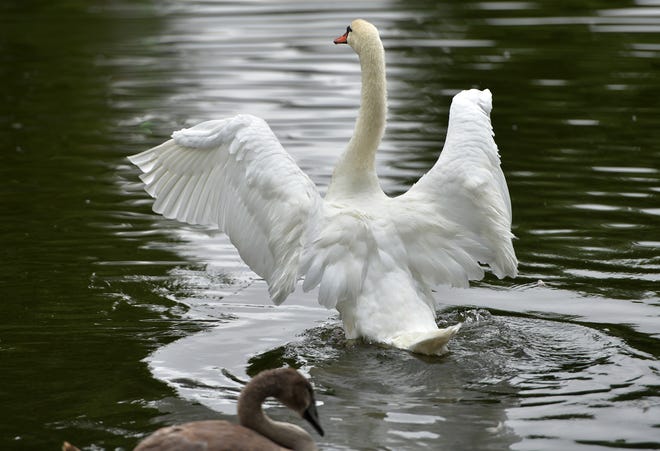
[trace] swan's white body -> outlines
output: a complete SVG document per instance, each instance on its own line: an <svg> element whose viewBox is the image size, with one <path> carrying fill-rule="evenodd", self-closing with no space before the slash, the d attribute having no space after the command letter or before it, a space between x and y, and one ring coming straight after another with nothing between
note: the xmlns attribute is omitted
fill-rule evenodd
<svg viewBox="0 0 660 451"><path fill-rule="evenodd" d="M404 194L393 199L382 193L375 170L375 154L385 129L386 95L384 52L376 27L357 19L338 43L347 42L359 55L362 72L361 107L353 135L335 170L325 199L282 147L264 120L247 115L207 122L174 133L171 141L129 158L142 170L147 192L156 199L153 211L190 223L216 226L227 234L245 262L268 283L271 300L278 305L294 290L297 280L304 275L303 290L319 287L319 303L339 310L347 338L360 337L425 354L442 354L459 325L440 330L436 324L432 287L439 284L463 286L485 274L480 262L488 265L498 277L517 275L517 261L512 245L510 200L490 122L491 92L474 90L460 92L453 99L444 149L434 167Z"/></svg>

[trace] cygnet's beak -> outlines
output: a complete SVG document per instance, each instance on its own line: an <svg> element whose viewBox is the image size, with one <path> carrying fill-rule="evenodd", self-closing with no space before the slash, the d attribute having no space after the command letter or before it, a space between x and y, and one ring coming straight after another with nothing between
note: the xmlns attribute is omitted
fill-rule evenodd
<svg viewBox="0 0 660 451"><path fill-rule="evenodd" d="M324 432L321 426L319 421L318 414L314 401L312 401L308 408L304 411L303 418L308 421L321 436L323 436Z"/></svg>
<svg viewBox="0 0 660 451"><path fill-rule="evenodd" d="M339 37L334 40L334 44L348 44L347 40L349 32L347 31L346 33Z"/></svg>

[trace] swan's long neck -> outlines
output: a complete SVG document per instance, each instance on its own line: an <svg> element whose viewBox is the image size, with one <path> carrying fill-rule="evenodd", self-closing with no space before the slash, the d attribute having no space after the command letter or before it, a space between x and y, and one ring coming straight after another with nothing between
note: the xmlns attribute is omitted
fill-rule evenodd
<svg viewBox="0 0 660 451"><path fill-rule="evenodd" d="M282 391L278 380L266 381L261 379L260 383L247 385L241 393L238 404L238 418L241 425L251 429L274 442L288 449L300 451L316 451L317 448L313 439L305 430L293 424L273 421L262 411L262 405L267 397L277 397Z"/></svg>
<svg viewBox="0 0 660 451"><path fill-rule="evenodd" d="M353 194L375 192L382 193L375 170L375 156L385 130L387 110L387 99L384 50L380 40L376 39L358 53L361 67L361 103L353 135L334 172L332 181L328 191L328 197L338 197Z"/></svg>

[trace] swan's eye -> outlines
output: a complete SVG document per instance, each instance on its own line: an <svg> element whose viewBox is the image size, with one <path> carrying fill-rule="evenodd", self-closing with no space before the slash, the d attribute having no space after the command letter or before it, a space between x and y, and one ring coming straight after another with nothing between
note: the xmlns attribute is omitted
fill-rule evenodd
<svg viewBox="0 0 660 451"><path fill-rule="evenodd" d="M352 32L352 30L350 26L347 26L346 33Z"/></svg>

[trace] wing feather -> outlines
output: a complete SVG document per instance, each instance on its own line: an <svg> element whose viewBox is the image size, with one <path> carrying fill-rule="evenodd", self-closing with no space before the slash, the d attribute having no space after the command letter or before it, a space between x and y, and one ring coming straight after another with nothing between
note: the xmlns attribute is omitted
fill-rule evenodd
<svg viewBox="0 0 660 451"><path fill-rule="evenodd" d="M316 187L283 148L264 120L248 115L239 115L229 119L204 122L194 127L174 132L171 140L139 154L129 157L130 161L140 168L147 193L156 199L152 209L163 216L192 224L215 226L227 234L244 261L259 275L267 281L272 301L280 304L295 288L308 219L318 210L321 200Z"/></svg>
<svg viewBox="0 0 660 451"><path fill-rule="evenodd" d="M452 102L445 145L435 165L406 193L394 199L399 211L406 212L394 218L399 232L410 245L408 249L409 266L417 278L429 284L449 283L455 286L466 286L469 280L482 278L484 273L479 263L488 264L498 277L517 275L517 261L512 243L511 223L512 219L510 198L505 178L500 166L500 157L494 140L490 117L492 105L490 90L473 90L457 93Z"/></svg>

